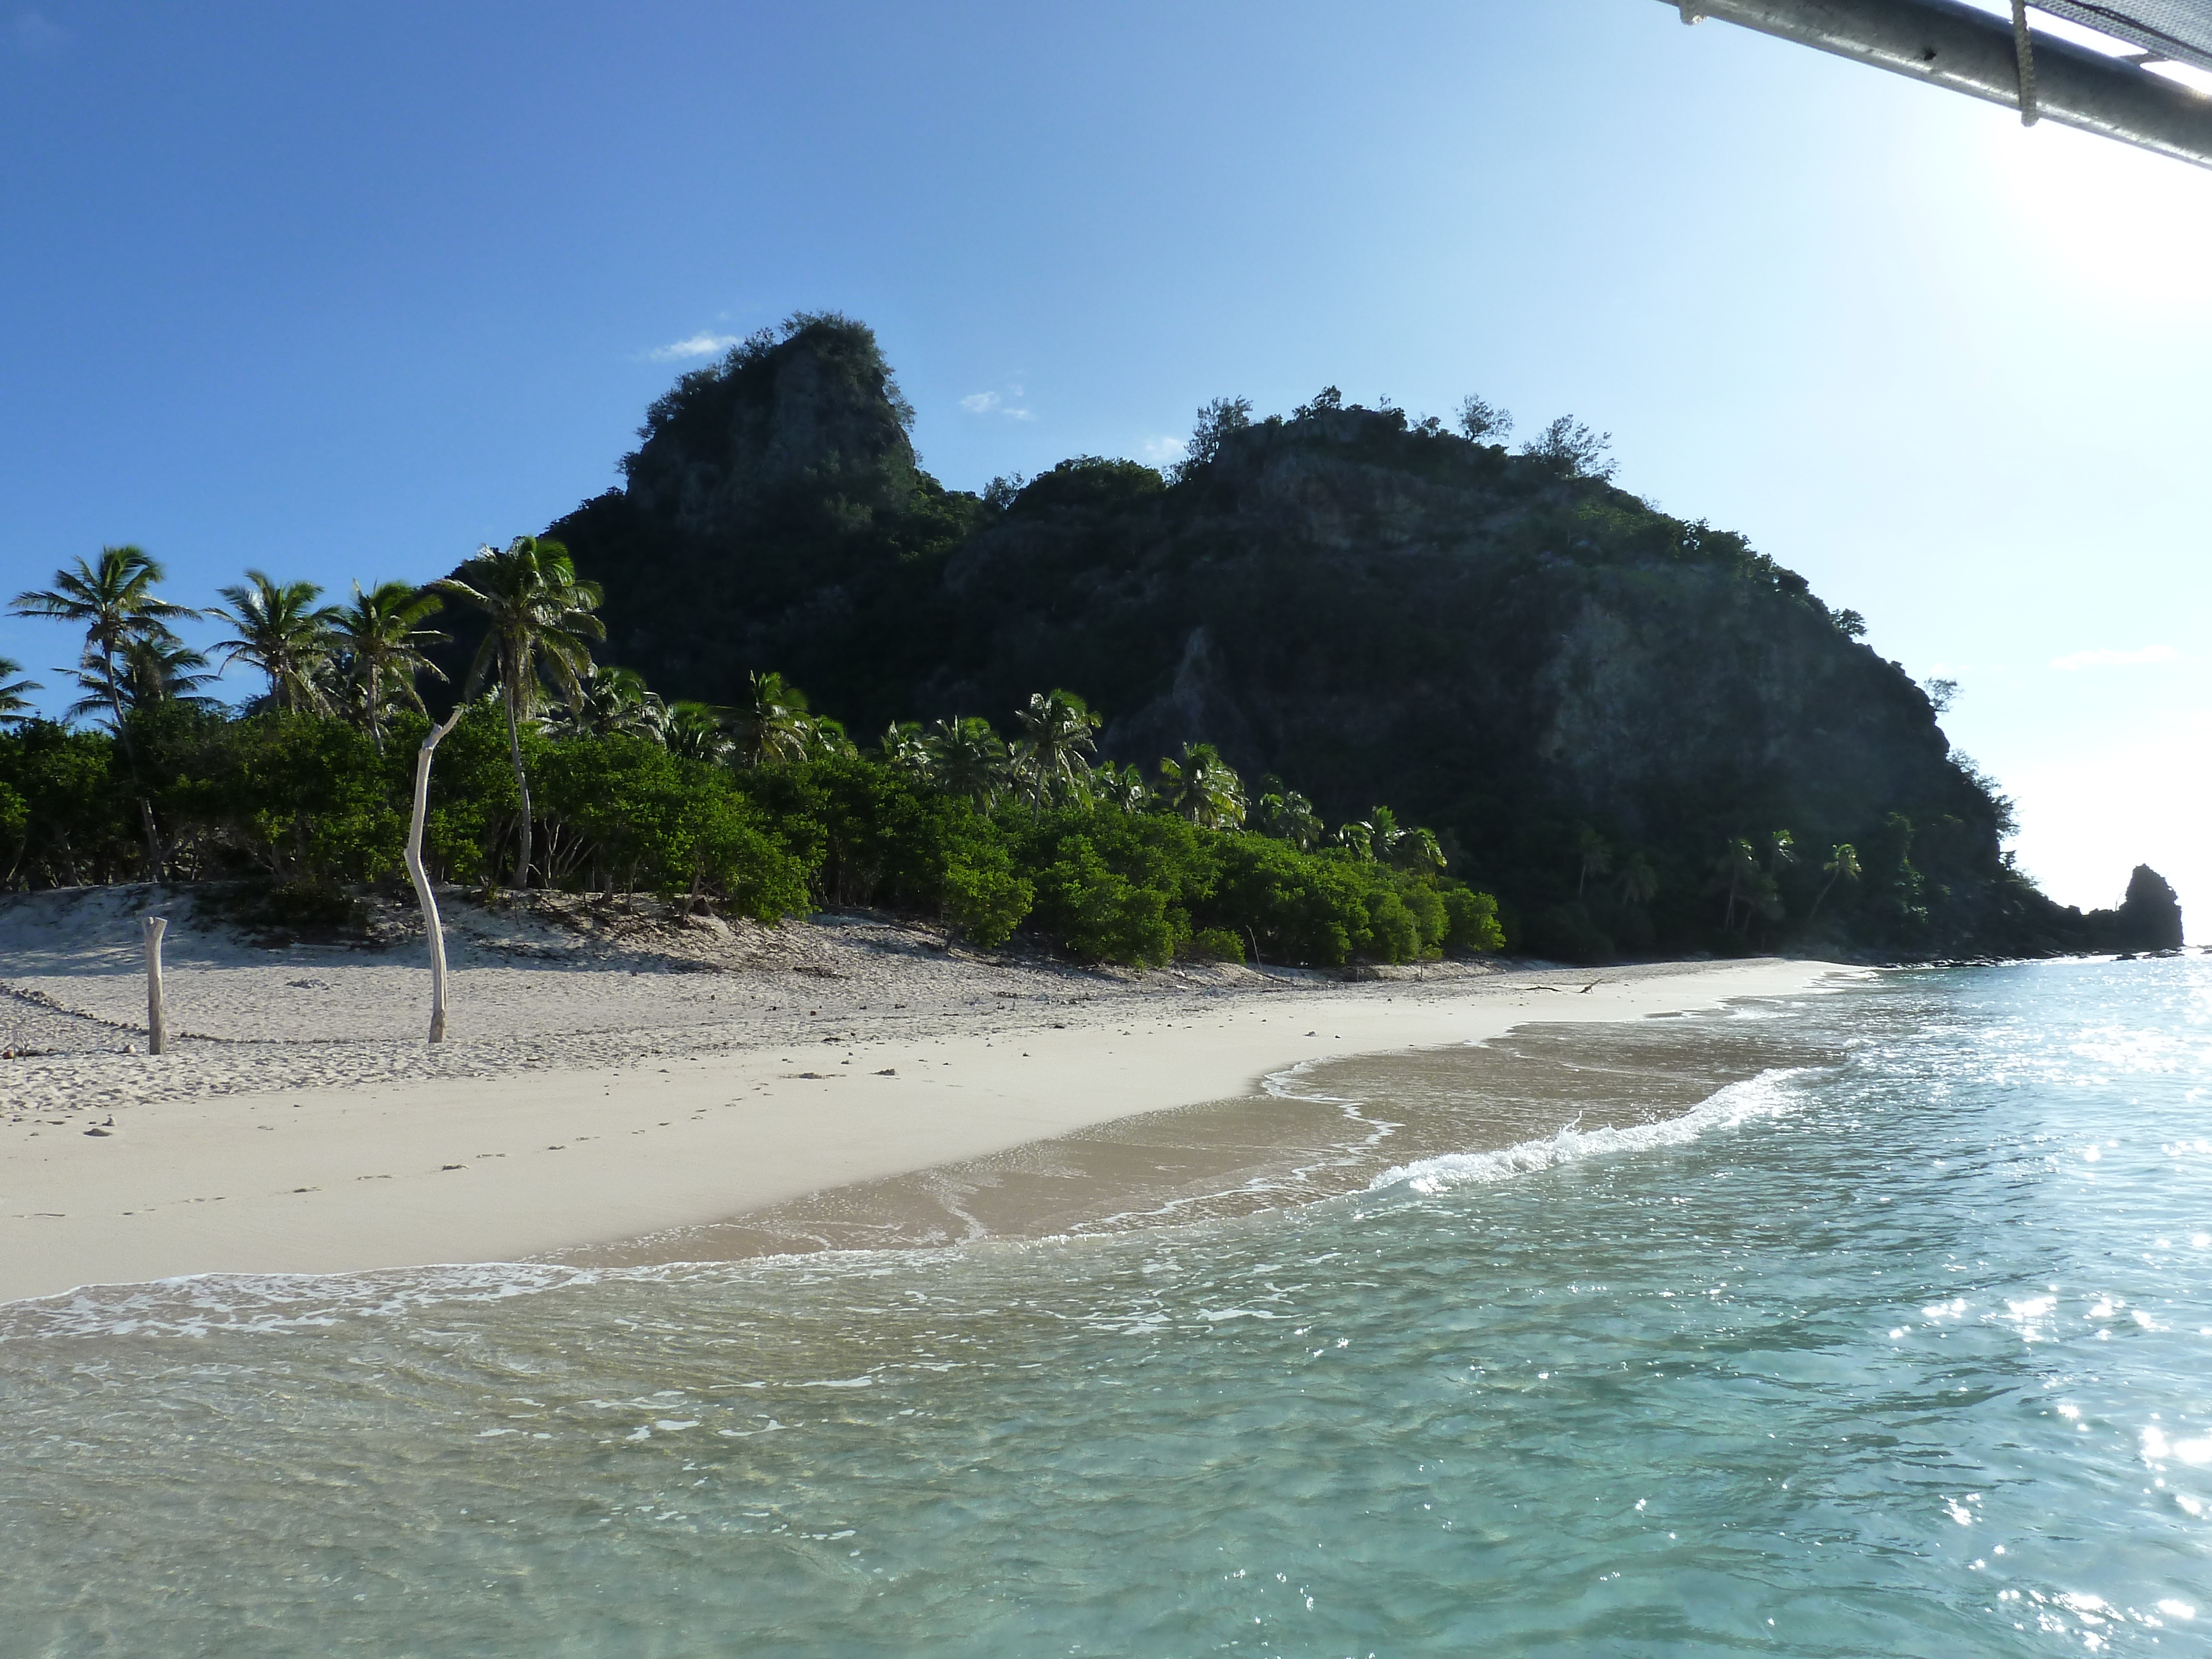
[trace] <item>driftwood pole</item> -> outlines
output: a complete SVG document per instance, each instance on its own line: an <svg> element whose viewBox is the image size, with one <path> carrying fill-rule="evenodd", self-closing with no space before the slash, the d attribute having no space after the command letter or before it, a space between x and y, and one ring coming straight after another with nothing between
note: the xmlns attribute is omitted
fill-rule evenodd
<svg viewBox="0 0 2212 1659"><path fill-rule="evenodd" d="M166 918L148 915L143 920L148 991L149 1054L163 1054L166 1048L166 1024L161 962L161 948L167 925Z"/></svg>
<svg viewBox="0 0 2212 1659"><path fill-rule="evenodd" d="M447 720L433 727L418 750L410 828L405 848L405 860L424 918L432 973L432 1006L428 1042L434 1044L444 1041L446 1028L446 959L441 924L434 894L423 864L422 849L427 816L427 795L434 749L462 716L467 703L460 701Z"/></svg>

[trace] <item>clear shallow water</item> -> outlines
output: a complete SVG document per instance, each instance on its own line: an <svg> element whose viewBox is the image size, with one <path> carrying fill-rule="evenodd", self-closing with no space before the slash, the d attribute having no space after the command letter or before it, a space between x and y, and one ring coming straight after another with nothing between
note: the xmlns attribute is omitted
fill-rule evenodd
<svg viewBox="0 0 2212 1659"><path fill-rule="evenodd" d="M2212 961L2195 960L1921 973L1737 1017L1747 1043L1777 1031L1842 1060L1735 1082L1681 1121L1560 1134L1519 1152L1425 1158L1367 1193L1276 1214L1059 1243L595 1275L549 1268L155 1287L0 1313L0 1654L1572 1654L2014 1655L2081 1651L2212 1654Z"/></svg>

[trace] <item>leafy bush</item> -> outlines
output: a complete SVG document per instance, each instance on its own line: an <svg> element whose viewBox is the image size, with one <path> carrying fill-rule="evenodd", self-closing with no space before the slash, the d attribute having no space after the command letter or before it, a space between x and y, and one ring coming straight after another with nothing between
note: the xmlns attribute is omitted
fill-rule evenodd
<svg viewBox="0 0 2212 1659"><path fill-rule="evenodd" d="M1472 954L1492 953L1504 948L1505 938L1495 896L1485 892L1479 892L1455 883L1443 889L1440 896L1448 919L1444 943L1446 951Z"/></svg>
<svg viewBox="0 0 2212 1659"><path fill-rule="evenodd" d="M335 720L270 712L233 722L205 757L213 774L204 783L205 815L228 828L229 845L291 891L326 895L338 884L372 881L400 867L407 824L384 775L383 762L364 734Z"/></svg>
<svg viewBox="0 0 2212 1659"><path fill-rule="evenodd" d="M1495 902L1438 874L1436 859L1382 861L1348 846L1308 852L1289 841L1196 823L1158 805L1141 782L1086 805L1074 787L1047 809L954 786L928 771L823 744L803 758L734 767L640 731L568 723L520 736L534 804L535 872L555 889L654 892L688 908L707 899L766 923L824 904L872 904L939 918L975 945L994 949L1027 925L1047 944L1080 959L1153 967L1178 955L1242 963L1251 941L1264 960L1335 966L1359 959L1401 962L1502 944ZM281 926L349 926L344 889L399 867L423 717L402 714L389 720L382 749L343 720L270 711L237 718L173 705L133 720L131 759L112 737L34 722L0 737L0 840L12 884L128 878L143 862L137 799L154 803L171 873L185 878L252 873L264 896L253 919ZM468 708L436 750L424 847L434 878L491 883L511 873L520 809L503 711L488 700Z"/></svg>
<svg viewBox="0 0 2212 1659"><path fill-rule="evenodd" d="M1002 854L989 862L973 862L957 857L947 862L943 880L944 906L947 917L970 943L988 950L1004 943L1031 910L1036 900L1036 885L1014 872L1009 860Z"/></svg>
<svg viewBox="0 0 2212 1659"><path fill-rule="evenodd" d="M1110 869L1088 837L1071 836L1061 843L1059 859L1041 872L1036 884L1038 919L1052 940L1079 957L1142 967L1163 965L1174 957L1178 932L1169 916L1167 894L1157 887L1137 884Z"/></svg>
<svg viewBox="0 0 2212 1659"><path fill-rule="evenodd" d="M1243 940L1233 931L1221 927L1206 927L1194 931L1184 945L1185 955L1201 960L1241 963L1246 960L1246 947Z"/></svg>
<svg viewBox="0 0 2212 1659"><path fill-rule="evenodd" d="M546 818L547 868L556 874L588 872L592 886L620 884L694 902L711 892L743 914L768 923L806 908L806 866L775 839L760 813L738 793L723 769L675 755L648 738L622 733L568 738L546 746L538 770Z"/></svg>
<svg viewBox="0 0 2212 1659"><path fill-rule="evenodd" d="M72 731L49 721L29 721L0 740L0 781L22 805L22 815L12 829L0 826L5 839L4 873L8 884L72 885L133 878L137 854L114 740L104 732Z"/></svg>
<svg viewBox="0 0 2212 1659"><path fill-rule="evenodd" d="M426 860L437 876L460 882L488 880L510 864L518 804L503 715L492 702L472 705L437 749L431 779L424 842ZM386 756L397 760L405 774L404 796L411 800L413 757L430 726L421 715L407 714L395 718L386 740ZM526 764L536 776L534 759L542 742L533 726L520 734Z"/></svg>

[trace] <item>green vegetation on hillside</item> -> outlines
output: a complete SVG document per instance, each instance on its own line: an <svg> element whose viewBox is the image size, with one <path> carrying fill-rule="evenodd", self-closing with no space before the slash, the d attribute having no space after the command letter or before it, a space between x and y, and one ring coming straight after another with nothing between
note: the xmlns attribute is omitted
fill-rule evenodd
<svg viewBox="0 0 2212 1659"><path fill-rule="evenodd" d="M1454 422L1347 404L1334 386L1282 416L1230 398L1207 404L1175 469L1087 455L972 495L945 489L917 464L907 405L871 331L848 318L803 314L683 378L649 410L620 489L421 589L387 582L338 607L257 571L223 592L224 654L262 671L269 689L234 716L204 702L205 663L180 643L152 560L119 547L15 602L83 631L79 730L23 720L15 667L1 664L0 835L9 884L251 872L305 892L384 877L396 864L409 767L427 717L468 706L436 763L428 853L445 877L489 884L649 890L768 919L817 904L876 904L927 916L983 945L1018 932L1085 958L1155 963L1176 951L1328 963L1501 946L1568 959L1799 947L1896 957L2153 946L2179 930L2150 888L2087 918L2045 899L2003 852L2012 808L1938 726L1941 702L1864 644L1865 623L1734 534L1668 515L1614 485L1608 437L1563 416L1514 451L1506 413L1469 397Z"/></svg>
<svg viewBox="0 0 2212 1659"><path fill-rule="evenodd" d="M1178 955L1328 965L1494 951L1503 944L1493 899L1447 877L1421 831L1376 838L1369 824L1326 847L1246 833L1243 781L1202 745L1161 763L1158 781L1097 763L1097 717L1070 692L1037 693L1015 712L1012 741L978 718L895 727L866 755L776 674L757 673L737 708L665 702L635 675L589 662L599 599L557 544L526 538L482 555L423 594L372 589L349 613L317 606L318 590L253 574L225 594L236 635L224 647L264 672L268 692L236 714L157 685L119 684L94 730L15 716L0 744L0 868L13 888L149 878L254 880L280 915L343 915L349 886L390 878L399 867L416 748L429 729L406 664L441 599L472 605L492 619L463 690L472 700L437 752L425 839L429 866L448 881L659 896L770 922L823 905L872 905L930 917L978 947L999 947L1021 931L1078 959L1157 966ZM118 653L183 613L170 606L124 627ZM149 597L161 568L140 554L134 577Z"/></svg>
<svg viewBox="0 0 2212 1659"><path fill-rule="evenodd" d="M1243 775L1294 778L1324 817L1356 823L1380 799L1432 828L1453 873L1498 895L1515 946L1569 958L1799 945L1894 957L2087 949L2097 927L2047 901L2006 860L2010 806L1945 738L1928 694L1864 643L1865 623L1735 534L1664 514L1615 485L1607 437L1563 416L1513 449L1505 411L1470 397L1454 422L1351 404L1332 386L1287 415L1260 416L1239 398L1208 404L1176 469L1087 455L964 497L930 480L906 441L907 412L872 333L849 319L805 316L684 379L657 405L625 467L628 481L552 528L605 588L610 653L678 696L731 701L748 672L778 666L862 731L927 710L1015 708L1038 684L1073 686L1103 714L1102 758L1146 764L1200 744Z"/></svg>

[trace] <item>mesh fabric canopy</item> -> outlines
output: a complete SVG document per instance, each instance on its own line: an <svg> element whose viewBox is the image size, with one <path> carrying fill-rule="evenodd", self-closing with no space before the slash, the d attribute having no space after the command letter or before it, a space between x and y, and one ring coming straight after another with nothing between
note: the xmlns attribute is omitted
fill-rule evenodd
<svg viewBox="0 0 2212 1659"><path fill-rule="evenodd" d="M2109 0L2103 4L2092 0L2031 0L2036 9L2110 34L2156 55L2212 70L2212 0Z"/></svg>

